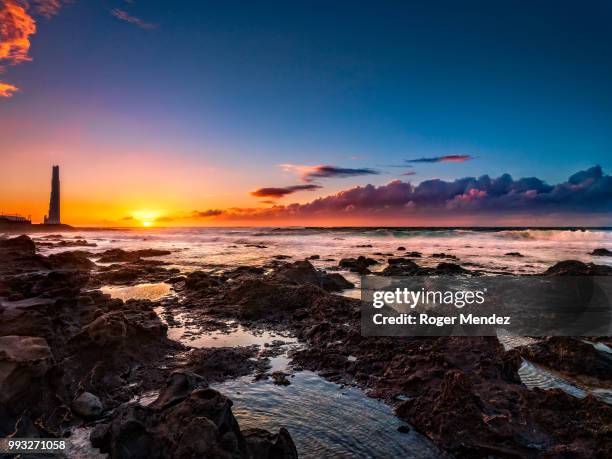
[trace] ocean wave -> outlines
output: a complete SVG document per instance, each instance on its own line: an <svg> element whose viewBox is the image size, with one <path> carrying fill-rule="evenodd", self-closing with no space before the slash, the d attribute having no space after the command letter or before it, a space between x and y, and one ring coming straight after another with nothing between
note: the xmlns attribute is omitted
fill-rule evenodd
<svg viewBox="0 0 612 459"><path fill-rule="evenodd" d="M612 230L561 230L553 229L549 230L537 229L526 229L524 230L504 230L496 232L495 236L501 238L519 240L532 240L569 242L573 241L580 242L612 242Z"/></svg>

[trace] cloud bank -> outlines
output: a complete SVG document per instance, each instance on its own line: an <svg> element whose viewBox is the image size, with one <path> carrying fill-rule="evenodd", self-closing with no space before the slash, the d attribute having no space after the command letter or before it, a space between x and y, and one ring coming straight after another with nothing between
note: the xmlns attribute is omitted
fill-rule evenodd
<svg viewBox="0 0 612 459"><path fill-rule="evenodd" d="M612 211L612 176L604 174L600 165L575 173L562 183L551 185L536 177L513 179L508 173L494 179L486 175L479 177L466 177L451 181L435 179L424 181L417 185L397 180L381 186L368 185L355 187L303 204L278 205L268 208L234 208L200 212L203 216L234 220L289 220L293 219L304 220L320 216L341 217L369 216L373 217L448 216L480 216L535 215L550 214L561 215L571 213L585 214L606 213Z"/></svg>

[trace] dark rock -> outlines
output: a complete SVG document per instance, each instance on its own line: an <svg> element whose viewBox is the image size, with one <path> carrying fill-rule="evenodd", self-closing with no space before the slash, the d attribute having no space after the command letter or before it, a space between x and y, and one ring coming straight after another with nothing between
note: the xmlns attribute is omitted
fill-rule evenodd
<svg viewBox="0 0 612 459"><path fill-rule="evenodd" d="M167 250L147 249L132 251L126 251L122 249L110 249L101 253L98 261L102 263L130 262L134 262L141 258L162 256L171 254L171 252Z"/></svg>
<svg viewBox="0 0 612 459"><path fill-rule="evenodd" d="M102 315L86 326L84 327L84 331L92 342L99 346L103 347L119 345L123 344L127 334L127 325L125 317L122 312L110 312Z"/></svg>
<svg viewBox="0 0 612 459"><path fill-rule="evenodd" d="M291 258L293 257L286 255L282 255L276 255L272 257L276 260L286 260Z"/></svg>
<svg viewBox="0 0 612 459"><path fill-rule="evenodd" d="M205 348L195 349L188 355L185 368L192 372L197 374L203 378L207 383L220 382L249 374L255 370L256 364L254 358L257 354L257 347L225 347Z"/></svg>
<svg viewBox="0 0 612 459"><path fill-rule="evenodd" d="M598 249L594 249L590 254L590 255L597 256L612 256L612 251L609 250L605 248L596 248Z"/></svg>
<svg viewBox="0 0 612 459"><path fill-rule="evenodd" d="M265 430L256 428L246 429L243 431L243 435L248 445L248 447L254 459L259 458L267 458L274 459L278 458L293 459L298 459L298 453L289 433L286 429L281 427L277 434L272 434Z"/></svg>
<svg viewBox="0 0 612 459"><path fill-rule="evenodd" d="M455 256L451 254L441 253L435 253L430 256L433 258L444 258L454 260L458 260L458 257Z"/></svg>
<svg viewBox="0 0 612 459"><path fill-rule="evenodd" d="M359 256L358 258L345 258L340 260L339 265L340 268L346 268L351 271L356 272L361 274L365 274L369 273L368 267L379 263L371 258L367 258L363 256Z"/></svg>
<svg viewBox="0 0 612 459"><path fill-rule="evenodd" d="M422 270L417 264L410 260L402 258L396 258L394 259L388 259L389 265L382 270L381 275L388 276L402 276L417 275L421 274Z"/></svg>
<svg viewBox="0 0 612 459"><path fill-rule="evenodd" d="M0 336L0 403L7 407L21 405L28 400L36 401L40 394L41 382L53 364L53 356L45 338L29 336L11 336Z"/></svg>
<svg viewBox="0 0 612 459"><path fill-rule="evenodd" d="M465 274L469 274L469 271L456 264L452 263L447 263L443 262L438 264L436 268L436 274L448 274L452 275Z"/></svg>
<svg viewBox="0 0 612 459"><path fill-rule="evenodd" d="M185 280L185 287L189 290L198 290L198 291L217 287L222 284L222 281L217 277L201 271L195 271L188 274Z"/></svg>
<svg viewBox="0 0 612 459"><path fill-rule="evenodd" d="M504 254L507 256L518 257L523 257L523 255L519 252L508 252Z"/></svg>
<svg viewBox="0 0 612 459"><path fill-rule="evenodd" d="M318 286L327 291L338 291L349 288L353 288L355 286L338 273L329 274L315 269L313 265L308 260L303 260L279 267L274 271L274 277L279 279L297 284L310 284Z"/></svg>
<svg viewBox="0 0 612 459"><path fill-rule="evenodd" d="M270 434L248 435L249 440L245 439L231 410L232 402L215 390L198 388L193 377L174 374L172 380L161 393L157 400L147 407L136 404L130 404L122 406L116 410L110 422L105 427L97 427L90 437L93 445L114 458L132 458L137 457L159 459L168 457L181 458L209 457L258 458L290 458L297 457L294 445L288 433L280 431L276 438Z"/></svg>
<svg viewBox="0 0 612 459"><path fill-rule="evenodd" d="M404 424L397 427L397 431L401 433L408 433L412 430L410 427L410 426Z"/></svg>
<svg viewBox="0 0 612 459"><path fill-rule="evenodd" d="M308 257L307 256L307 260L318 260L320 259L320 255L312 255Z"/></svg>
<svg viewBox="0 0 612 459"><path fill-rule="evenodd" d="M96 419L102 414L103 408L101 400L93 394L89 392L84 392L74 400L72 404L72 409L74 413L86 419Z"/></svg>
<svg viewBox="0 0 612 459"><path fill-rule="evenodd" d="M407 258L398 257L396 258L389 258L386 262L390 265L405 265L403 264L409 265L416 264Z"/></svg>
<svg viewBox="0 0 612 459"><path fill-rule="evenodd" d="M404 251L407 249L403 246L398 247L396 250L399 251Z"/></svg>
<svg viewBox="0 0 612 459"><path fill-rule="evenodd" d="M607 276L612 275L612 267L604 265L597 265L592 263L586 264L576 260L566 260L557 263L546 270L543 274L545 275L568 276Z"/></svg>
<svg viewBox="0 0 612 459"><path fill-rule="evenodd" d="M276 371L271 374L272 379L274 384L277 385L287 386L291 384L289 380L288 378L287 380L287 374L281 371Z"/></svg>
<svg viewBox="0 0 612 459"><path fill-rule="evenodd" d="M574 376L589 376L608 381L612 380L612 357L607 353L599 351L592 345L574 337L551 337L543 341L515 349L524 357L534 362L542 364L557 371Z"/></svg>
<svg viewBox="0 0 612 459"><path fill-rule="evenodd" d="M25 235L22 235L17 237L8 239L0 239L0 250L6 254L24 256L31 256L35 255L36 251L35 243L33 242L31 238Z"/></svg>
<svg viewBox="0 0 612 459"><path fill-rule="evenodd" d="M95 267L95 263L90 260L91 255L89 252L77 251L67 251L49 255L48 259L52 266L57 269L66 269L89 270Z"/></svg>

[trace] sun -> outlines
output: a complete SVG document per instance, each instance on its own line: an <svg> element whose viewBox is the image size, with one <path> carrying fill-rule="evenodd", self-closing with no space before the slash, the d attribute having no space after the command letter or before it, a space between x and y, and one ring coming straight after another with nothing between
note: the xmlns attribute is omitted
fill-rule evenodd
<svg viewBox="0 0 612 459"><path fill-rule="evenodd" d="M155 222L159 215L158 211L147 210L143 209L144 210L139 210L132 213L132 216L135 221L139 221L143 227L150 227L154 226Z"/></svg>

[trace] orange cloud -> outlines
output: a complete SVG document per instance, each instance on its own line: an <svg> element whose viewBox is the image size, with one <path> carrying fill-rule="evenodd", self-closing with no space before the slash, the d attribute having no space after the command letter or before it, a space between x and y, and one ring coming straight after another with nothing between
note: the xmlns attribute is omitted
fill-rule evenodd
<svg viewBox="0 0 612 459"><path fill-rule="evenodd" d="M10 97L16 92L20 90L15 86L7 83L4 83L0 82L0 97Z"/></svg>
<svg viewBox="0 0 612 459"><path fill-rule="evenodd" d="M36 32L36 24L34 20L21 5L12 0L0 0L0 60L10 65L16 65L20 63L33 60L29 57L30 40L30 36Z"/></svg>
<svg viewBox="0 0 612 459"><path fill-rule="evenodd" d="M0 0L0 74L4 71L6 65L12 66L33 60L29 54L30 46L30 37L36 33L36 22L29 12L30 9L35 14L49 18L57 14L62 5L62 0L33 0L29 2L25 0ZM0 97L10 97L19 89L14 85L0 82Z"/></svg>

